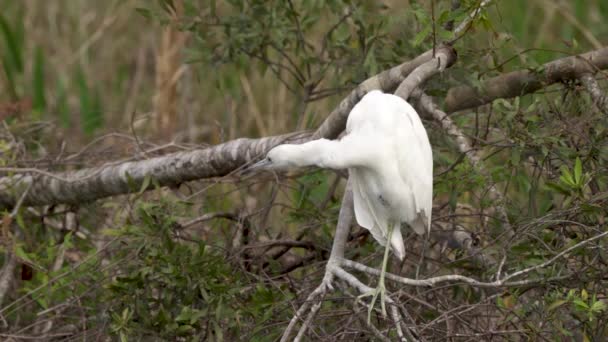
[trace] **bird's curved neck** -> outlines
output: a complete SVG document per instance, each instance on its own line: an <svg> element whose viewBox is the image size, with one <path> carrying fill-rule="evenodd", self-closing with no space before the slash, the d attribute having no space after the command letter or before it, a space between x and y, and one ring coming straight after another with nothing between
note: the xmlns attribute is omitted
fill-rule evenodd
<svg viewBox="0 0 608 342"><path fill-rule="evenodd" d="M300 145L293 145L290 151L290 159L293 164L298 167L315 166L324 167L323 162L326 155L331 151L327 148L330 141L325 139L311 141Z"/></svg>

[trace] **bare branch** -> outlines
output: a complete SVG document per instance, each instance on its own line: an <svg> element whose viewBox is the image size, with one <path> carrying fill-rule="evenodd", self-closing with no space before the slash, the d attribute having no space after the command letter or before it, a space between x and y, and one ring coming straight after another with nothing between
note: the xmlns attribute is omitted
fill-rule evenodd
<svg viewBox="0 0 608 342"><path fill-rule="evenodd" d="M256 159L275 146L286 142L299 143L307 140L311 136L307 133L294 133L257 139L242 138L205 149L172 153L165 156L138 161L107 165L70 172L64 172L53 175L41 174L34 175L24 174L0 178L0 208L14 207L22 190L31 186L31 190L24 199L23 205L30 206L64 203L69 204L76 204L110 196L139 191L142 185L149 178L150 190L156 184L163 186L175 185L188 181L205 178L225 176Z"/></svg>
<svg viewBox="0 0 608 342"><path fill-rule="evenodd" d="M335 108L329 116L317 130L313 136L313 139L323 138L332 139L336 138L344 129L349 113L356 103L369 91L378 89L387 92L392 92L414 69L433 58L433 51L429 50L412 60L385 71L366 80L354 89L351 92L346 98L341 101L337 108ZM449 55L452 48L447 46L443 46L436 49L436 54L442 53Z"/></svg>
<svg viewBox="0 0 608 342"><path fill-rule="evenodd" d="M20 231L16 230L10 244L8 244L5 258L5 262L1 270L0 277L0 307L1 307L5 296L9 289L14 276L14 271L17 264L17 257L14 251L16 239L22 235ZM19 197L15 206L10 214L5 216L2 222L3 228L1 229L6 230L5 234L10 234L10 226L13 225L13 221L16 217L26 197L31 192L31 184L25 190Z"/></svg>
<svg viewBox="0 0 608 342"><path fill-rule="evenodd" d="M340 208L339 216L331 252L328 264L339 264L340 259L344 258L345 247L354 217L354 208L352 188L351 182L349 181L344 192L341 209Z"/></svg>
<svg viewBox="0 0 608 342"><path fill-rule="evenodd" d="M432 230L430 234L431 240L446 246L451 249L459 249L467 252L469 257L478 265L486 267L490 267L493 265L494 261L492 257L484 253L482 249L476 246L475 240L476 240L472 233L468 232L469 231L454 229L456 230Z"/></svg>
<svg viewBox="0 0 608 342"><path fill-rule="evenodd" d="M384 274L386 278L409 286L416 286L429 287L448 282L461 282L472 286L489 288L498 287L516 287L562 280L570 276L561 276L550 278L527 279L520 281L513 281L509 282L510 279L516 278L549 266L556 262L557 260L575 250L589 243L607 236L608 231L600 234L593 236L565 249L550 259L539 264L507 275L492 282L482 282L472 278L460 275L448 275L440 276L424 279L414 279L402 277L389 273ZM348 259L341 259L341 265L355 269L359 271L378 276L380 275L380 271L375 269Z"/></svg>
<svg viewBox="0 0 608 342"><path fill-rule="evenodd" d="M497 202L495 208L498 212L505 225L505 230L510 238L514 233L508 219L508 216L505 207L505 197L497 188L493 182L489 174L482 163L481 158L468 139L445 112L441 111L438 107L432 100L432 98L418 90L414 95L419 98L419 105L423 110L431 115L436 121L440 123L444 131L453 137L457 143L458 148L461 153L465 153L471 164L487 179L489 186L489 195L490 199Z"/></svg>
<svg viewBox="0 0 608 342"><path fill-rule="evenodd" d="M7 252L5 258L5 262L1 270L0 279L0 306L2 306L3 301L13 279L14 271L16 267L17 263L17 258L12 250ZM8 247L12 249L12 246Z"/></svg>
<svg viewBox="0 0 608 342"><path fill-rule="evenodd" d="M546 267L550 265L560 258L564 256L572 251L581 247L591 242L602 238L608 235L608 231L605 232L584 240L564 250L556 255L552 258L538 265L527 268L516 272L506 276L502 278L501 282L505 282L512 278L518 277L539 269Z"/></svg>
<svg viewBox="0 0 608 342"><path fill-rule="evenodd" d="M415 88L421 85L434 75L442 71L446 68L454 64L456 60L456 52L451 46L445 46L437 51L435 57L419 66L413 71L410 74L399 86L395 92L395 95L399 96L406 100L408 99Z"/></svg>
<svg viewBox="0 0 608 342"><path fill-rule="evenodd" d="M608 96L602 93L601 89L593 74L589 73L584 73L578 78L585 87L591 96L592 99L597 108L605 114L608 115Z"/></svg>
<svg viewBox="0 0 608 342"><path fill-rule="evenodd" d="M475 10L469 14L469 16L458 25L454 31L454 35L459 35L465 31L466 30L467 30L470 24L481 11L482 9L488 5L491 1L492 0L483 0Z"/></svg>
<svg viewBox="0 0 608 342"><path fill-rule="evenodd" d="M331 253L326 268L326 272L320 285L310 294L291 320L288 326L285 330L281 339L281 342L287 341L292 333L298 320L302 319L303 315L310 309L310 311L303 323L297 335L296 339L301 338L319 309L323 297L329 290L333 289L332 283L334 275L333 270L338 267L340 260L344 259L344 252L354 214L352 187L348 182L343 197Z"/></svg>
<svg viewBox="0 0 608 342"><path fill-rule="evenodd" d="M581 55L562 58L545 64L534 70L521 70L508 73L483 81L478 89L471 86L458 86L450 89L446 97L445 106L446 112L450 113L480 106L499 98L510 98L531 93L557 82L575 79L581 74L589 73L608 68L608 46Z"/></svg>

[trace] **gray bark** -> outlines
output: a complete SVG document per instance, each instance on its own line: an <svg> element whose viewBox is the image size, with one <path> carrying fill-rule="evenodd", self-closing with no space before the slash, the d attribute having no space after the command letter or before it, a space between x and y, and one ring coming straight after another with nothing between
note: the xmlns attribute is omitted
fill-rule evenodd
<svg viewBox="0 0 608 342"><path fill-rule="evenodd" d="M562 58L545 64L540 68L534 71L528 70L521 70L508 73L483 81L478 89L470 86L460 86L452 88L448 91L445 103L445 109L447 113L473 108L489 103L498 98L510 98L531 93L557 82L576 79L582 74L589 73L608 68L608 47L607 47L580 55Z"/></svg>
<svg viewBox="0 0 608 342"><path fill-rule="evenodd" d="M410 74L418 67L427 62L433 59L433 51L429 50L412 60L385 71L366 80L354 89L350 93L332 112L329 116L314 134L313 139L323 138L330 139L335 139L344 130L349 113L356 103L369 91L378 89L384 92L393 92L405 79ZM447 56L455 56L455 52L451 46L441 46L436 49L435 55L443 54ZM453 63L455 59L450 59Z"/></svg>
<svg viewBox="0 0 608 342"><path fill-rule="evenodd" d="M585 87L589 93L596 107L605 114L608 115L608 96L602 92L602 90L600 87L593 74L589 73L583 73L579 78L581 82Z"/></svg>
<svg viewBox="0 0 608 342"><path fill-rule="evenodd" d="M394 90L415 68L432 59L432 51L428 51L412 60L392 68L366 80L351 92L329 116L313 135L306 133L296 133L257 139L242 138L205 149L175 153L145 160L122 163L117 165L112 164L99 167L52 174L45 172L31 172L0 178L0 209L13 207L24 190L31 186L31 191L25 196L23 204L27 206L46 205L63 203L68 204L77 204L116 195L138 192L148 176L152 181L150 187L155 183L161 186L170 186L193 180L225 176L265 154L272 148L283 143L300 143L313 139L323 138L334 139L344 130L349 112L364 94L371 90L378 89L388 92ZM452 47L439 47L435 54L455 55Z"/></svg>
<svg viewBox="0 0 608 342"><path fill-rule="evenodd" d="M25 189L32 187L23 199L23 205L27 206L46 205L63 203L68 204L77 204L110 196L139 191L146 178L151 178L149 189L156 183L162 186L176 185L183 182L206 178L225 176L265 154L273 147L286 142L299 143L311 138L309 133L297 133L256 139L238 139L205 149L173 153L168 155L144 160L113 164L70 172L63 172L55 174L41 173L30 173L0 178L0 207L7 208L15 205Z"/></svg>

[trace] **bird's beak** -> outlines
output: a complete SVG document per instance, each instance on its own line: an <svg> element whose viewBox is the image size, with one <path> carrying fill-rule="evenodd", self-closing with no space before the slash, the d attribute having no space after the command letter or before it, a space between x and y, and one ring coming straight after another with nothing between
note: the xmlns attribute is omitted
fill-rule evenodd
<svg viewBox="0 0 608 342"><path fill-rule="evenodd" d="M255 172L253 171L263 170L269 166L270 166L271 162L266 158L265 158L256 163L247 167L243 170L243 172L248 173Z"/></svg>

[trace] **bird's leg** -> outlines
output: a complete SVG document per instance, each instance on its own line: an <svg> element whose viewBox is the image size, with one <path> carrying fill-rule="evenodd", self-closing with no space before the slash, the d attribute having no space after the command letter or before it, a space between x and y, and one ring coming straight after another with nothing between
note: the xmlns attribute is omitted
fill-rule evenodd
<svg viewBox="0 0 608 342"><path fill-rule="evenodd" d="M371 314L378 296L380 296L380 300L382 312L383 316L386 317L386 306L385 304L386 298L385 275L388 262L388 258L390 247L390 238L392 235L394 224L389 224L386 244L384 254L379 282L377 288L369 293L359 297L363 297L371 295L372 299L369 306L368 313L368 323L372 322L371 321Z"/></svg>

